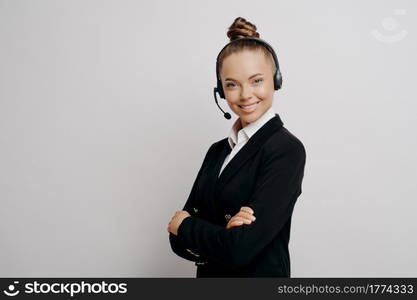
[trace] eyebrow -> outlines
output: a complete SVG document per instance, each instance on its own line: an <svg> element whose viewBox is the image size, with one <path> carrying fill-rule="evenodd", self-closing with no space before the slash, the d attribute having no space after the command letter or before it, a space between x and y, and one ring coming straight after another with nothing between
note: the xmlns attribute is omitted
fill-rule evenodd
<svg viewBox="0 0 417 300"><path fill-rule="evenodd" d="M257 73L253 75L248 78L249 79L250 79L258 75L264 75L261 73ZM225 81L238 81L232 78L226 78Z"/></svg>

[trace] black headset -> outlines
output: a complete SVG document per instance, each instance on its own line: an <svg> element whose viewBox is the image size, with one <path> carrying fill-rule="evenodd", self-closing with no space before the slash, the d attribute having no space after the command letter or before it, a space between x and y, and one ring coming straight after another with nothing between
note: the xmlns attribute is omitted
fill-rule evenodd
<svg viewBox="0 0 417 300"><path fill-rule="evenodd" d="M219 65L218 60L220 55L225 48L231 44L238 41L243 40L252 40L257 42L261 44L272 54L276 67L276 71L273 78L274 84L274 89L279 90L282 85L282 77L279 66L278 60L276 54L271 45L264 40L259 38L253 37L246 37L231 41L222 48L217 57L216 62L216 71L217 85L214 89L214 95L215 101L220 110L223 112L226 119L230 119L232 117L229 113L223 111L219 105L217 100L216 93L218 93L221 98L225 99L224 91L222 85L219 72Z"/></svg>

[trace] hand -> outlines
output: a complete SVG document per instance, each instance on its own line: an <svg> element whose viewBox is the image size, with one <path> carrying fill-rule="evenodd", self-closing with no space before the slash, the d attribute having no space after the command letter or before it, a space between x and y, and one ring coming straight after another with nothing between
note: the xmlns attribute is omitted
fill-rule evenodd
<svg viewBox="0 0 417 300"><path fill-rule="evenodd" d="M187 217L191 216L187 211L183 210L179 211L176 211L175 215L172 218L168 225L167 230L175 235L178 235L178 229L183 220Z"/></svg>
<svg viewBox="0 0 417 300"><path fill-rule="evenodd" d="M253 215L254 211L249 207L247 207L243 206L238 213L231 218L228 223L226 227L228 229L234 227L240 226L244 224L250 224L257 219Z"/></svg>

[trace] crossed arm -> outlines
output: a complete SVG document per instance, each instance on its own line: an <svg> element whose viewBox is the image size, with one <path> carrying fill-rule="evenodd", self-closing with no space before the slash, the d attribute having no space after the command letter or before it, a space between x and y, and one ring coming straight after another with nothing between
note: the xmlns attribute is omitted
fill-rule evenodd
<svg viewBox="0 0 417 300"><path fill-rule="evenodd" d="M226 265L237 266L249 263L280 231L291 215L297 198L301 192L301 184L304 172L305 158L305 151L302 147L291 147L285 151L275 151L266 160L259 174L255 189L248 206L256 216L256 221L248 224L240 222L248 215L240 216L234 216L225 227L213 224L203 219L188 214L191 210L190 200L195 192L195 183L183 211L176 213L169 225L171 247L175 253L184 258L193 261L206 260ZM196 180L200 177L201 168ZM191 254L196 252L199 256Z"/></svg>
<svg viewBox="0 0 417 300"><path fill-rule="evenodd" d="M180 246L180 241L177 236L178 234L178 228L181 224L184 219L192 216L186 210L182 210L176 212L169 223L167 229L170 234L170 243L174 252L178 255L188 260L195 261L201 260L200 255L195 253L189 249L184 246ZM229 228L240 226L244 224L251 224L256 218L253 214L253 210L249 207L242 206L238 213L231 218L227 224L226 229L231 229Z"/></svg>

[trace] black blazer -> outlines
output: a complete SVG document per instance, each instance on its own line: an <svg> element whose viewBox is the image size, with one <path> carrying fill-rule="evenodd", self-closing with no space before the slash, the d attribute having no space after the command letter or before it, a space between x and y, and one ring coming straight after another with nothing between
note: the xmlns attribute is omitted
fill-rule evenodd
<svg viewBox="0 0 417 300"><path fill-rule="evenodd" d="M172 250L181 257L194 262L197 266L197 277L290 277L290 257L288 249L292 213L296 201L301 192L306 156L305 149L301 141L285 128L278 114L262 126L247 142L226 166L218 178L220 168L231 149L226 138L214 143L208 150L184 207L191 215L183 220L178 229L178 235L169 234L169 239ZM256 220L251 223L226 229L227 221L238 212L242 206L248 206L253 209Z"/></svg>

